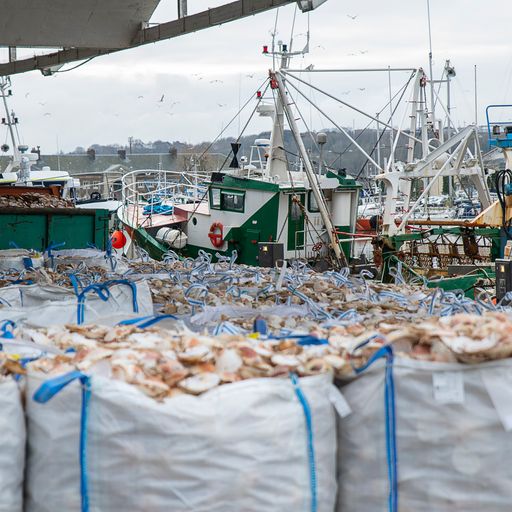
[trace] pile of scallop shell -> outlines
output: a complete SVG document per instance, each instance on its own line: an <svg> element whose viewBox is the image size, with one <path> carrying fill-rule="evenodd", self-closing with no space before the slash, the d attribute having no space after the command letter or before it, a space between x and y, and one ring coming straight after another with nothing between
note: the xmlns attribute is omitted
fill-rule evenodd
<svg viewBox="0 0 512 512"><path fill-rule="evenodd" d="M354 369L366 363L373 353L385 344L391 345L396 355L425 361L475 363L512 357L512 319L503 313L487 313L482 316L463 314L411 323L381 323L377 330L358 323L345 326L338 325L328 328L317 328L310 333L308 341L292 336L275 339L257 335L225 335L219 336L199 335L181 330L141 329L131 325L105 327L96 325L80 326L71 325L41 329L20 328L16 333L17 339L59 349L60 355L46 355L29 364L31 369L53 376L77 369L93 375L99 374L134 385L149 396L159 400L183 394L201 394L217 386L253 378L287 378L292 371L301 377L329 372L340 380L354 377Z"/></svg>
<svg viewBox="0 0 512 512"><path fill-rule="evenodd" d="M31 192L16 196L12 195L0 196L0 208L74 208L73 202L56 196L35 192Z"/></svg>
<svg viewBox="0 0 512 512"><path fill-rule="evenodd" d="M30 363L30 369L53 376L77 369L93 375L98 374L123 381L135 386L151 397L159 399L185 394L198 395L220 385L253 378L271 378L288 377L291 371L301 376L308 376L331 371L340 377L351 374L348 352L343 346L343 340L349 333L343 328L332 339L338 338L338 343L308 346L302 346L292 339L275 340L241 336L226 336L214 337L180 333L153 328L142 330L134 326L119 326L112 328L94 325L82 326L69 326L40 329L22 329L16 334L23 340L58 348L63 352L58 355L44 356Z"/></svg>
<svg viewBox="0 0 512 512"><path fill-rule="evenodd" d="M482 315L468 314L459 314L438 318L432 318L414 323L380 323L378 330L394 348L396 352L415 359L431 361L446 362L477 363L508 358L512 356L512 319L509 314L501 312L487 312Z"/></svg>

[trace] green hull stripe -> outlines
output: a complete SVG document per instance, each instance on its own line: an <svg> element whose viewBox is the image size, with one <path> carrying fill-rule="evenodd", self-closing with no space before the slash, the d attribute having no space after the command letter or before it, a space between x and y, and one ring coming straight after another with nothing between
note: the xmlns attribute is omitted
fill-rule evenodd
<svg viewBox="0 0 512 512"><path fill-rule="evenodd" d="M163 256L169 249L154 238L143 228L137 228L134 233L137 244L148 253L150 257L157 260L161 260Z"/></svg>

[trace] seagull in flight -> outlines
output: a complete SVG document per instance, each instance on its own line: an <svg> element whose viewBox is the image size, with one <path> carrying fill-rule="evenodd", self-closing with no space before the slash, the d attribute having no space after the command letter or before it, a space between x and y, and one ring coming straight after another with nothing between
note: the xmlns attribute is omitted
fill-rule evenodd
<svg viewBox="0 0 512 512"><path fill-rule="evenodd" d="M47 112L43 114L45 115L43 116L51 116L52 114L48 112Z"/></svg>
<svg viewBox="0 0 512 512"><path fill-rule="evenodd" d="M248 74L245 76L252 79L255 75L253 74Z"/></svg>
<svg viewBox="0 0 512 512"><path fill-rule="evenodd" d="M361 91L365 91L367 89L365 88L357 88Z"/></svg>
<svg viewBox="0 0 512 512"><path fill-rule="evenodd" d="M39 102L40 107L41 106L45 106L46 105L45 101L43 104L43 102Z"/></svg>
<svg viewBox="0 0 512 512"><path fill-rule="evenodd" d="M138 98L138 99L142 99L145 97L143 95L139 95Z"/></svg>
<svg viewBox="0 0 512 512"><path fill-rule="evenodd" d="M325 47L322 45L318 45L314 47L316 48L314 49L319 48L323 50L325 50Z"/></svg>
<svg viewBox="0 0 512 512"><path fill-rule="evenodd" d="M218 106L221 107L221 108L226 106L226 104L217 103Z"/></svg>
<svg viewBox="0 0 512 512"><path fill-rule="evenodd" d="M349 90L345 91L342 91L341 93L342 95L346 95L350 94L351 91Z"/></svg>
<svg viewBox="0 0 512 512"><path fill-rule="evenodd" d="M348 16L351 20L355 20L358 16L359 15L353 15L347 14L347 18Z"/></svg>
<svg viewBox="0 0 512 512"><path fill-rule="evenodd" d="M359 53L363 55L368 53L368 50L359 50Z"/></svg>
<svg viewBox="0 0 512 512"><path fill-rule="evenodd" d="M211 80L210 83L223 83L223 82L222 80L214 79L216 80Z"/></svg>

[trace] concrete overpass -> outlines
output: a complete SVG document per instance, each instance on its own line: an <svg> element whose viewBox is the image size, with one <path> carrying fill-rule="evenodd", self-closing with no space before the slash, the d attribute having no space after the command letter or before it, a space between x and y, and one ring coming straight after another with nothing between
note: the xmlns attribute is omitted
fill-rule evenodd
<svg viewBox="0 0 512 512"><path fill-rule="evenodd" d="M193 14L188 14L188 0L177 0L178 18L165 23L151 24L150 19L161 0L100 0L5 0L0 0L0 46L9 47L9 62L0 64L0 77L39 69L47 76L65 64L94 58L103 55L177 37L287 5L295 4L304 12L313 10L327 0L237 0ZM21 47L57 48L52 53L17 60L16 49Z"/></svg>

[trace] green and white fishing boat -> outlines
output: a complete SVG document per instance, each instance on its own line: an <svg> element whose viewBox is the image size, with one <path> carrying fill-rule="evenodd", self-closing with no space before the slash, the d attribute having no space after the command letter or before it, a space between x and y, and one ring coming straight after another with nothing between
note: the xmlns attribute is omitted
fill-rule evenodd
<svg viewBox="0 0 512 512"><path fill-rule="evenodd" d="M233 143L233 158L229 168L222 168L206 177L195 174L160 171L136 171L123 176L123 205L117 212L128 238L159 260L169 249L194 258L200 251L227 256L235 249L238 254L238 262L250 265L273 265L278 259L293 260L323 261L333 266L346 265L350 255L355 227L360 186L356 180L340 171L323 168L322 161L315 167L306 149L297 125L298 112L287 93L285 75L282 71L270 72L266 90L258 92L255 112L272 120L273 124L270 139L256 139L248 157L238 155L240 144ZM291 130L299 159L290 163L290 151L284 144L285 125ZM285 45L280 44L277 53L281 59L281 69L286 69L291 55Z"/></svg>

